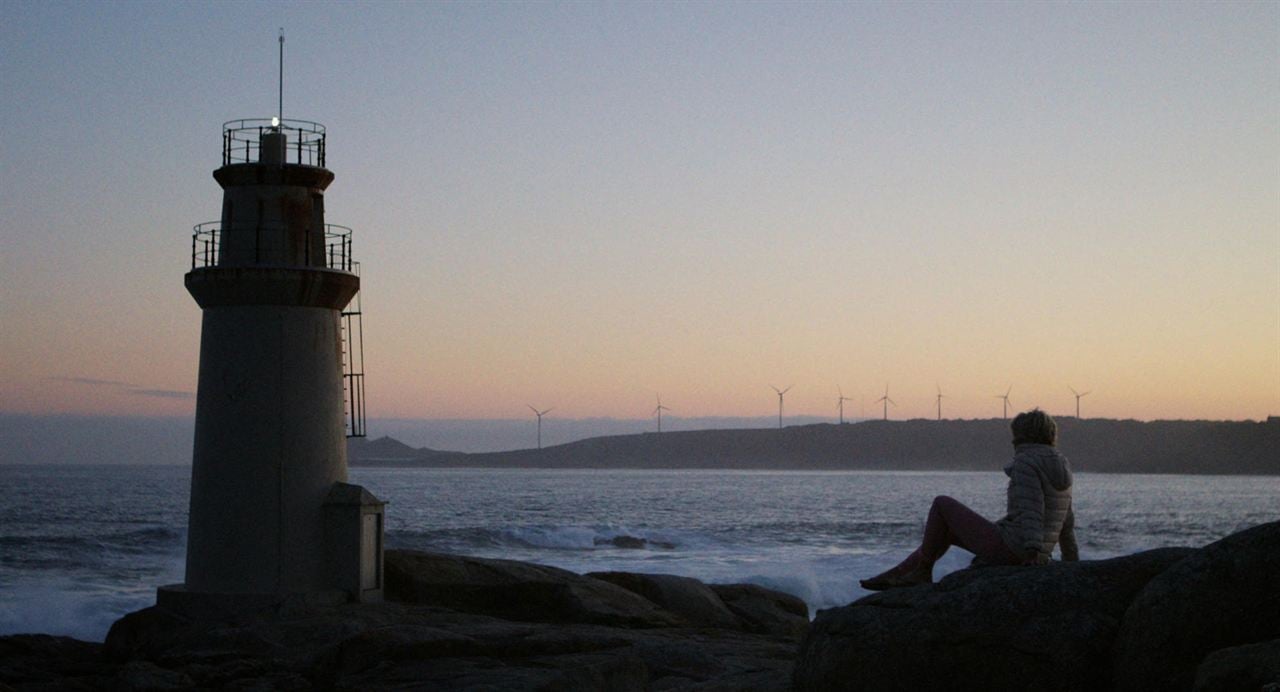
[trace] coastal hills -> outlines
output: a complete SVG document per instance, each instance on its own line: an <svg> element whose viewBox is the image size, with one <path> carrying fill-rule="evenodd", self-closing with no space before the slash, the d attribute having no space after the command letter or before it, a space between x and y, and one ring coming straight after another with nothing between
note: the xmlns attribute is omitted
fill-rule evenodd
<svg viewBox="0 0 1280 692"><path fill-rule="evenodd" d="M868 470L915 470L986 471L999 469L1011 455L1007 420L995 419L947 420L868 421L844 424L818 424L769 429L698 430L597 437L545 448L481 453L453 452L411 447L389 437L349 440L349 455L352 466L631 469ZM1272 417L1265 421L1144 421L1059 417L1059 446L1078 471L1107 473L1280 474L1280 418Z"/></svg>

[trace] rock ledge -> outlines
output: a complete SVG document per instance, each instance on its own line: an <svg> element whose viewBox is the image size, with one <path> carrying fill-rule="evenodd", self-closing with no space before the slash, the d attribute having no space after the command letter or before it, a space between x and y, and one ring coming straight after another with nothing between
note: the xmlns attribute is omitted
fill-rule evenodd
<svg viewBox="0 0 1280 692"><path fill-rule="evenodd" d="M871 595L845 607L820 611L803 641L793 680L798 690L1026 690L1163 690L1228 689L1231 681L1263 681L1280 692L1279 663L1271 659L1280 628L1280 521L1238 532L1201 549L1164 548L1106 560L1058 563L1040 567L995 567L957 571L938 583Z"/></svg>

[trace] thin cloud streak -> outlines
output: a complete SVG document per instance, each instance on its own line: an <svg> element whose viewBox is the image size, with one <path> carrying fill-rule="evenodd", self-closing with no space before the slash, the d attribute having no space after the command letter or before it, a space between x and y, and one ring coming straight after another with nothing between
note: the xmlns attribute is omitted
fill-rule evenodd
<svg viewBox="0 0 1280 692"><path fill-rule="evenodd" d="M137 386L133 384L119 381L80 377L56 376L45 379L56 381L61 381L94 386L98 386L118 388L132 388Z"/></svg>
<svg viewBox="0 0 1280 692"><path fill-rule="evenodd" d="M194 399L194 392L177 390L157 389L144 388L133 383L84 377L55 376L46 378L46 380L67 382L82 385L123 391L134 396L169 399Z"/></svg>
<svg viewBox="0 0 1280 692"><path fill-rule="evenodd" d="M172 399L190 399L194 398L194 392L185 391L156 389L135 389L130 391L131 394L139 396Z"/></svg>

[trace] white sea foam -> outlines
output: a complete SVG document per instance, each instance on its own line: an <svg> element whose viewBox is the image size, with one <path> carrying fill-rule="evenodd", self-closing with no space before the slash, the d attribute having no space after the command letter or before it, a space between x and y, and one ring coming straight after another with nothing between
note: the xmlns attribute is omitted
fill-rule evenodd
<svg viewBox="0 0 1280 692"><path fill-rule="evenodd" d="M563 550L587 550L594 548L594 538L599 534L589 527L573 526L551 527L539 527L535 526L503 529L499 531L504 543L530 547Z"/></svg>
<svg viewBox="0 0 1280 692"><path fill-rule="evenodd" d="M611 525L596 526L574 525L555 526L518 526L493 530L498 545L528 548L542 548L552 550L598 550L621 549L685 550L695 550L713 543L711 537L695 532L672 530L659 530Z"/></svg>
<svg viewBox="0 0 1280 692"><path fill-rule="evenodd" d="M740 580L795 595L809 604L811 617L820 609L846 605L868 594L859 584L859 580L871 577L895 565L909 554L905 549L871 555L852 555L826 558L808 562L772 565L770 569L757 571L743 576ZM966 566L973 557L967 551L952 549L934 567L935 580Z"/></svg>
<svg viewBox="0 0 1280 692"><path fill-rule="evenodd" d="M154 591L121 591L105 586L90 588L66 576L39 581L6 585L0 598L0 635L26 633L39 633L66 636L89 641L103 641L113 621L127 613L154 604Z"/></svg>

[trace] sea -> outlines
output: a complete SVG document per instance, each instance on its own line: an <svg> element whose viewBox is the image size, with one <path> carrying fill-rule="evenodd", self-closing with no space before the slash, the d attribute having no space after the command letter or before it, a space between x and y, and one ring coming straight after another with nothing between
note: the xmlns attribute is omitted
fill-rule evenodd
<svg viewBox="0 0 1280 692"><path fill-rule="evenodd" d="M950 494L993 520L1003 513L1006 477L1000 472L868 472L431 469L352 467L349 478L386 501L386 546L545 563L580 573L613 570L684 575L715 583L749 582L795 594L815 610L849 603L866 594L857 582L896 563L917 545L932 497ZM156 586L183 582L190 467L184 466L0 466L0 634L39 632L101 642L116 618L154 603ZM1121 475L1078 473L1074 496L1082 558L1104 558L1163 546L1201 546L1246 527L1280 519L1280 476ZM973 556L954 547L935 568L935 578L966 566Z"/></svg>

